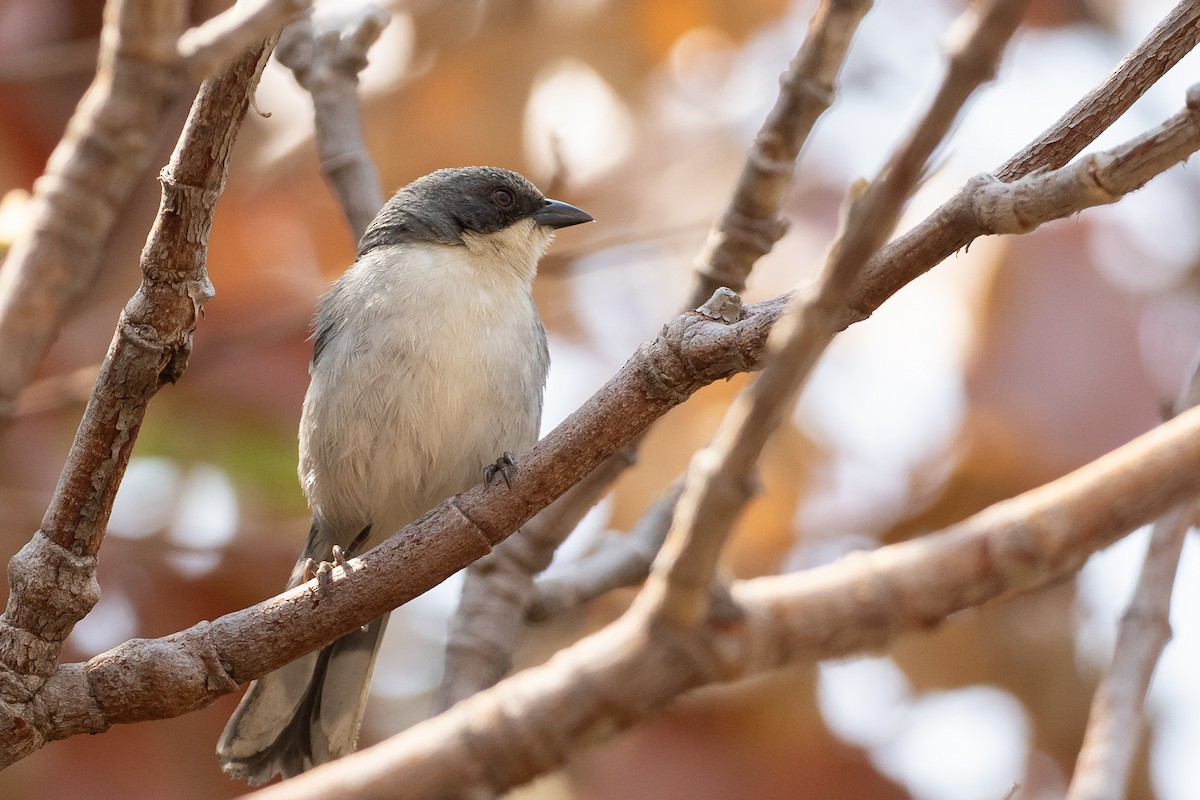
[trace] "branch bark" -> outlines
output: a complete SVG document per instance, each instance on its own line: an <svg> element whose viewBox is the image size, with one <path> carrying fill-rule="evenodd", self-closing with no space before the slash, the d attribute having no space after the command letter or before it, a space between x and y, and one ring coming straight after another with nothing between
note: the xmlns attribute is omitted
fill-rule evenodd
<svg viewBox="0 0 1200 800"><path fill-rule="evenodd" d="M61 709L66 715L96 713L87 700L92 690L79 664L55 671L63 640L100 598L95 575L96 560L116 492L150 399L164 384L176 381L185 370L199 313L214 291L205 269L208 236L215 204L223 189L229 153L270 47L259 45L202 86L170 164L162 171L162 205L141 257L143 283L123 311L49 508L35 537L9 562L10 595L0 626L0 762L12 763L56 736L60 721L45 712L64 698L52 698L65 675L74 676L76 696Z"/></svg>
<svg viewBox="0 0 1200 800"><path fill-rule="evenodd" d="M353 17L338 24L328 23L318 30L310 17L298 20L283 31L277 51L277 59L292 71L299 83L313 97L315 137L322 170L335 193L356 243L384 203L377 172L364 142L358 93L359 73L367 64L366 53L390 20L387 13L376 6L368 5L356 9Z"/></svg>
<svg viewBox="0 0 1200 800"><path fill-rule="evenodd" d="M994 172L999 181L1008 182L1028 175L1040 168L1058 168L1070 161L1131 107L1142 94L1200 42L1200 0L1183 0L1114 69L1111 74L1030 144ZM844 312L842 328L867 318L888 298L904 286L987 232L973 217L959 194L948 200L916 226L884 248L869 260L852 302Z"/></svg>
<svg viewBox="0 0 1200 800"><path fill-rule="evenodd" d="M403 800L407 798L492 796L560 765L580 747L602 741L644 719L691 688L747 678L768 669L875 650L905 632L930 629L954 613L994 599L1047 586L1078 570L1089 556L1170 507L1200 493L1200 409L1193 409L1059 480L993 506L941 532L869 552L852 554L830 565L799 574L741 581L732 587L732 604L694 629L658 624L633 608L618 621L560 652L544 665L526 670L385 742L253 794L254 800L323 800L331 795Z"/></svg>
<svg viewBox="0 0 1200 800"><path fill-rule="evenodd" d="M271 32L269 25L308 4L312 0L267 0L260 5L273 13L253 13L216 27L211 20L199 29L205 34L186 35L186 5L176 0L110 0L107 6L96 75L49 160L44 174L35 182L28 227L14 243L0 271L0 411L0 416L12 413L17 398L72 307L92 284L106 243L122 205L146 167L150 149L171 105L188 85L188 76L200 77L241 52L249 42L260 40Z"/></svg>

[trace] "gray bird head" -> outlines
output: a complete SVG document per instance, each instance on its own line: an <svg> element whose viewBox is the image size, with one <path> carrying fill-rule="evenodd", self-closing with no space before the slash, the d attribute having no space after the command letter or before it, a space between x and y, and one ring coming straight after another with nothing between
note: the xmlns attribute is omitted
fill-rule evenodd
<svg viewBox="0 0 1200 800"><path fill-rule="evenodd" d="M370 225L360 241L357 256L361 256L373 248L385 245L426 242L462 246L465 234L485 234L498 232L522 220L529 219L542 227L554 229L592 221L592 217L580 209L562 202L548 199L529 181L515 172L493 167L443 168L420 178L397 191Z"/></svg>

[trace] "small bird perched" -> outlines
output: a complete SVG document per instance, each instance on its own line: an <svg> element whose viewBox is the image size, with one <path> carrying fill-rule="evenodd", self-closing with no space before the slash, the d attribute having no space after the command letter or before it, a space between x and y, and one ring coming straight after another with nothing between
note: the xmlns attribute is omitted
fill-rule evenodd
<svg viewBox="0 0 1200 800"><path fill-rule="evenodd" d="M299 477L314 517L307 545L287 586L306 581L306 564L366 551L447 498L476 484L501 454L524 452L536 442L549 359L544 329L530 294L538 263L557 229L593 220L575 206L549 199L521 175L495 167L438 170L403 187L388 201L362 237L354 263L319 301L314 322L314 348L299 434ZM355 750L370 678L387 615L327 646L253 682L225 728L216 750L224 772L257 785L280 773L286 778Z"/></svg>

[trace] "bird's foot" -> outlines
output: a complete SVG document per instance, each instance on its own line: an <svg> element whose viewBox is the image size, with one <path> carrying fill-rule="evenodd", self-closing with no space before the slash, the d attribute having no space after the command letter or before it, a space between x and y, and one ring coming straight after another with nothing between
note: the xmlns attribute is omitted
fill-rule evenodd
<svg viewBox="0 0 1200 800"><path fill-rule="evenodd" d="M307 583L315 577L317 581L317 585L313 592L314 605L330 591L332 578L331 574L334 567L339 565L347 573L354 571L344 551L339 545L333 545L331 552L332 561L325 561L317 562L311 558L306 559L303 568L303 580Z"/></svg>
<svg viewBox="0 0 1200 800"><path fill-rule="evenodd" d="M512 473L516 465L513 455L508 452L504 452L501 457L497 459L495 463L487 465L484 470L484 478L485 484L490 485L498 473L502 477L507 487L511 489L511 479Z"/></svg>

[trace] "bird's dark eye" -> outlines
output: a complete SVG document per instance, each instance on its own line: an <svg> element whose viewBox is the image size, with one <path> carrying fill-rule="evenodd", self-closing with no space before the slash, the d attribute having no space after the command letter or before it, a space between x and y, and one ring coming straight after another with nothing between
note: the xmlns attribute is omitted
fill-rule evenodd
<svg viewBox="0 0 1200 800"><path fill-rule="evenodd" d="M500 188L493 191L492 198L496 205L502 208L507 208L513 205L515 201L513 193L507 189Z"/></svg>

